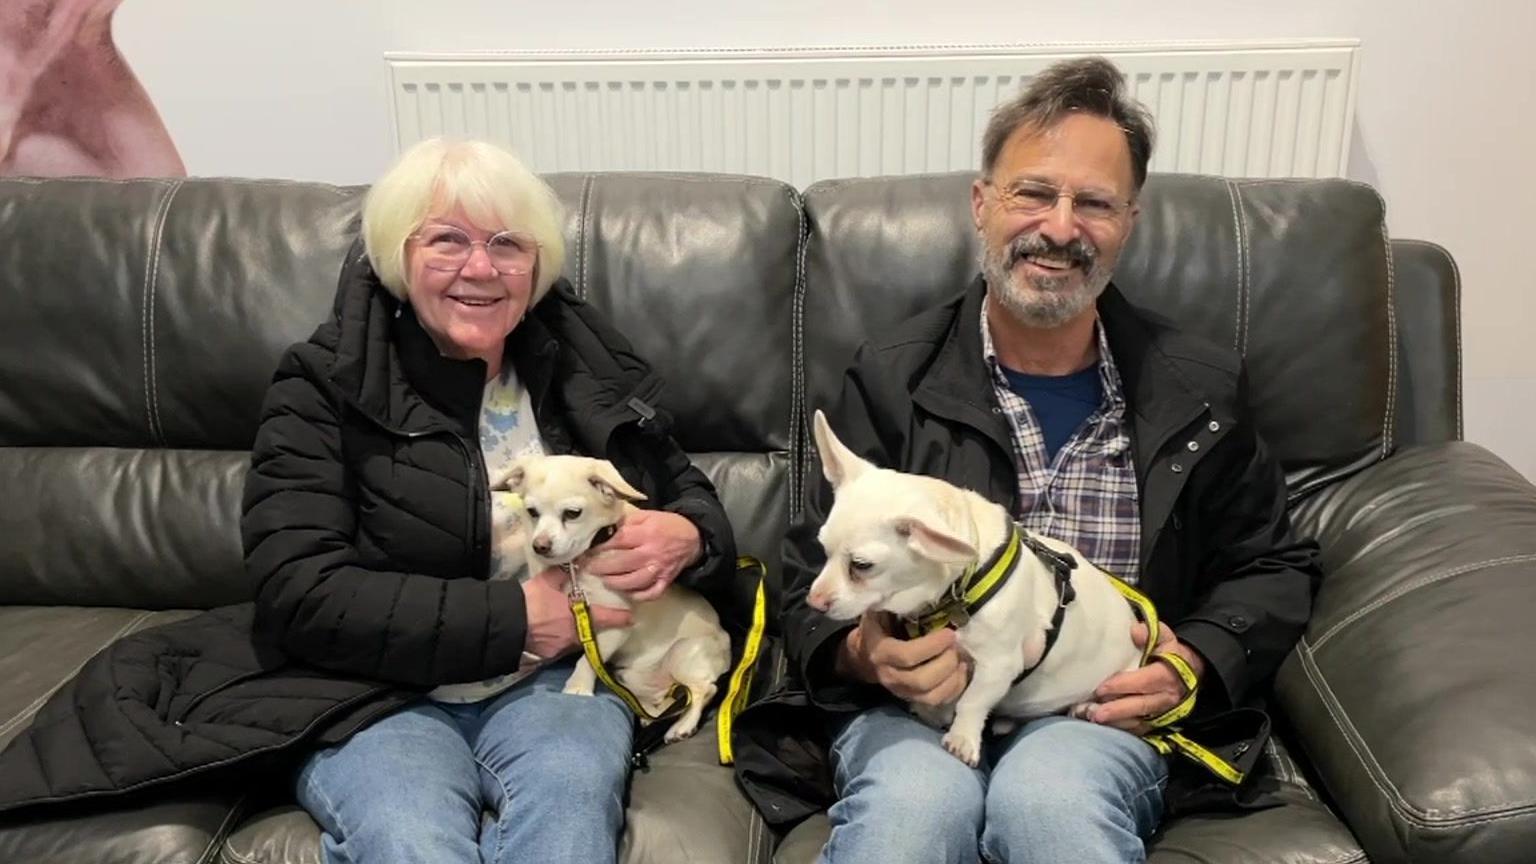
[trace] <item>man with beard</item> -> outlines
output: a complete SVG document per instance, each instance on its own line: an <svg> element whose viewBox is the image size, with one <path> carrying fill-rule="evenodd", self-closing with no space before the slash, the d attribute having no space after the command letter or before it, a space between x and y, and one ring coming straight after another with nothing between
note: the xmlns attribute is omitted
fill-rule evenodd
<svg viewBox="0 0 1536 864"><path fill-rule="evenodd" d="M981 274L967 291L860 349L828 418L843 442L877 465L941 477L1005 505L1026 531L1058 538L1152 597L1164 619L1157 648L1183 658L1198 680L1195 718L1208 718L1257 699L1306 624L1316 566L1316 545L1294 537L1286 514L1284 476L1253 429L1241 359L1128 302L1109 280L1135 222L1154 135L1149 114L1126 95L1124 77L1103 58L1057 63L995 113L984 135L982 170L971 191L972 216L982 242ZM1087 722L1053 715L987 741L979 769L972 769L942 749L941 731L920 723L898 700L937 705L954 701L965 688L970 670L949 628L906 640L880 615L840 626L805 604L810 583L827 562L816 535L832 502L830 488L815 470L805 507L786 538L783 626L791 684L742 717L738 756L743 784L775 822L818 804L817 780L829 789L831 836L820 856L824 862L1116 862L1139 861L1164 812L1171 762L1143 739L1151 719L1179 704L1189 691L1171 664L1159 662L1111 677L1098 688ZM821 749L793 741L820 729L829 765L812 764ZM1131 637L1144 646L1148 629L1138 624Z"/></svg>

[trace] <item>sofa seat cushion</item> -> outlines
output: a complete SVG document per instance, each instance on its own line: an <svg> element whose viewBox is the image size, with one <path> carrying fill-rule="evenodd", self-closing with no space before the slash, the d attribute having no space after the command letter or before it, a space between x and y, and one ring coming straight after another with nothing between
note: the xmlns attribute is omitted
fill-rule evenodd
<svg viewBox="0 0 1536 864"><path fill-rule="evenodd" d="M0 817L0 861L33 864L198 864L209 861L238 814L237 797L188 792L172 795L137 798L132 806L76 807L54 812L39 821L22 813Z"/></svg>
<svg viewBox="0 0 1536 864"><path fill-rule="evenodd" d="M648 768L634 774L630 795L626 832L621 841L619 860L625 864L673 864L680 861L766 861L770 838L755 810L737 790L730 770L718 764L712 714L695 737L651 753ZM231 864L321 864L320 833L315 823L287 797L256 811L227 836L220 859Z"/></svg>

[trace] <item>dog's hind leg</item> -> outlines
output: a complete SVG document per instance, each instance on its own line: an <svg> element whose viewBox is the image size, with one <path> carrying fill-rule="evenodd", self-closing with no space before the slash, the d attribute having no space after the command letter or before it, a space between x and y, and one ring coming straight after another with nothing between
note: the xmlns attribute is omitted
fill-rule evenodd
<svg viewBox="0 0 1536 864"><path fill-rule="evenodd" d="M717 693L717 679L729 669L730 659L729 638L722 632L683 639L672 645L663 664L671 679L686 688L689 698L688 707L666 733L665 741L672 742L688 737L696 731L705 708Z"/></svg>

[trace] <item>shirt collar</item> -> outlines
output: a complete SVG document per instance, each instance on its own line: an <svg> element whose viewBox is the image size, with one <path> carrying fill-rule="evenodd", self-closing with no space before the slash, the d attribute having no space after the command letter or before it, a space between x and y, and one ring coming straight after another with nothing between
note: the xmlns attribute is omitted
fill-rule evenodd
<svg viewBox="0 0 1536 864"><path fill-rule="evenodd" d="M1125 404L1120 378L1102 321L1096 317L1094 328L1098 344L1099 368L1103 391L1104 407L1114 411L1123 410ZM997 357L988 322L988 304L984 296L981 306L980 327L983 356L996 384L1006 387L1007 381Z"/></svg>

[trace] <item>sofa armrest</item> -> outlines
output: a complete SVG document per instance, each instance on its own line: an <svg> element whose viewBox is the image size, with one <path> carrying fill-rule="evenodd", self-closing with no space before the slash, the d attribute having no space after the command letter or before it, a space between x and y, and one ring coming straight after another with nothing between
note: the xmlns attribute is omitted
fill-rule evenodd
<svg viewBox="0 0 1536 864"><path fill-rule="evenodd" d="M1529 861L1536 839L1536 628L1536 488L1491 453L1475 445L1460 442L1412 447L1301 503L1294 516L1299 529L1316 537L1323 549L1324 579L1307 633L1277 674L1277 695L1319 777L1373 862L1423 861L1487 863Z"/></svg>

